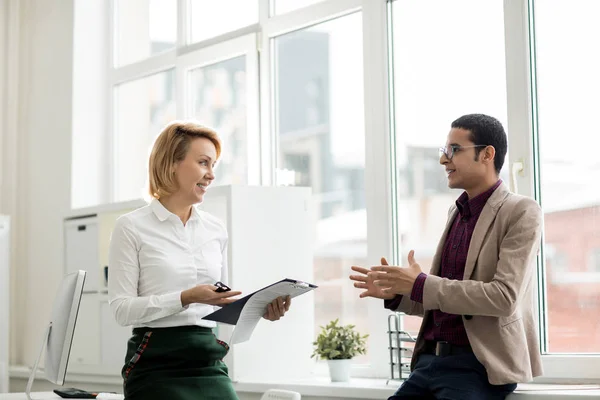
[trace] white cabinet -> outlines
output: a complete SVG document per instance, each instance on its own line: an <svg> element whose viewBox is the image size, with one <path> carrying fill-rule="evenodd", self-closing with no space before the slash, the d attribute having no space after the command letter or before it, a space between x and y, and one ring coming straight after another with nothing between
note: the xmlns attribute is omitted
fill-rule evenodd
<svg viewBox="0 0 600 400"><path fill-rule="evenodd" d="M228 247L229 283L232 288L247 294L285 278L313 282L313 247L315 226L310 189L297 187L269 187L229 185L211 188L200 208L220 218L226 226L229 237ZM123 364L127 342L131 334L131 327L121 327L115 321L109 307L102 267L107 264L109 238L117 217L143 204L129 203L96 210L89 209L65 219L66 272L81 269L88 271L86 291L80 310L71 357L70 371L87 371L95 363L95 369L118 375ZM233 346L226 359L233 380L302 378L308 376L314 363L310 358L314 336L314 294L308 293L295 299L289 315L275 323L260 321L249 342ZM220 325L217 333L221 339L229 341L232 326ZM285 355L286 368L281 368L282 355Z"/></svg>
<svg viewBox="0 0 600 400"><path fill-rule="evenodd" d="M100 339L99 335L100 329L98 293L84 293L81 300L71 351L69 362L70 369L79 365L97 365L100 361Z"/></svg>
<svg viewBox="0 0 600 400"><path fill-rule="evenodd" d="M315 229L314 215L312 211L311 189L302 187L266 187L230 185L210 188L200 208L220 218L226 225L229 237L228 255L229 275L229 286L245 295L285 278L295 279L308 282L313 281L313 248ZM310 292L295 299L289 315L275 323L264 320L260 321L249 341L234 346L226 359L233 380L273 379L304 378L311 372L313 362L310 357L314 338L314 294ZM228 342L232 329L229 325L219 325L219 337ZM282 354L285 354L285 368L281 368Z"/></svg>
<svg viewBox="0 0 600 400"><path fill-rule="evenodd" d="M97 291L100 287L101 280L98 253L98 229L97 220L94 216L90 218L80 218L69 220L65 222L65 254L66 274L79 270L83 270L87 272L84 288L84 292L92 292Z"/></svg>
<svg viewBox="0 0 600 400"><path fill-rule="evenodd" d="M101 361L103 365L120 369L124 363L126 353L127 343L131 335L132 327L124 327L117 324L108 304L108 299L104 298L100 304L100 335Z"/></svg>
<svg viewBox="0 0 600 400"><path fill-rule="evenodd" d="M131 327L122 327L117 324L109 308L106 281L103 268L108 264L108 246L113 228L118 216L142 206L143 202L130 202L101 207L84 209L67 216L64 221L64 239L65 273L84 269L87 273L69 360L69 372L113 374L118 376L123 365L127 343L131 335Z"/></svg>

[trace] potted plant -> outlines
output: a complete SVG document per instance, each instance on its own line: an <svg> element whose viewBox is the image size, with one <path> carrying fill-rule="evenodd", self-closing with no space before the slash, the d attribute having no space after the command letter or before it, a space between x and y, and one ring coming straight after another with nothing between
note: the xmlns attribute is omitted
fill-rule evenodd
<svg viewBox="0 0 600 400"><path fill-rule="evenodd" d="M317 338L313 343L315 348L311 358L328 360L331 382L345 382L349 380L349 376L351 360L355 355L365 354L366 350L366 340L369 335L361 335L354 329L355 325L350 325L342 326L338 325L338 319L332 321L325 327L321 326L321 331Z"/></svg>

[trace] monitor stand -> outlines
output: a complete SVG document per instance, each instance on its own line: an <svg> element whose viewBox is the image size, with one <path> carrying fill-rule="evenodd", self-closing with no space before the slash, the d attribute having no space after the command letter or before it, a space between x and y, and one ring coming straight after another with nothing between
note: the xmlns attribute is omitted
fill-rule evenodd
<svg viewBox="0 0 600 400"><path fill-rule="evenodd" d="M49 338L50 333L52 325L51 321L46 328L44 335L43 334L42 342L40 347L40 351L32 369L27 385L25 395L26 393L27 400L32 400L30 394L37 370L40 361L46 344Z"/></svg>

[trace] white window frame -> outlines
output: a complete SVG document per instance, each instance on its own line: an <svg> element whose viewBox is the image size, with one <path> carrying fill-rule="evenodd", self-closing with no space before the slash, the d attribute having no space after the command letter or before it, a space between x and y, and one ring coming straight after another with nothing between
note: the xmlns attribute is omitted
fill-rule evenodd
<svg viewBox="0 0 600 400"><path fill-rule="evenodd" d="M511 180L511 189L520 194L539 199L538 187L539 171L537 140L538 129L537 124L537 98L534 29L533 0L504 0L506 73L507 77L507 97L508 131L510 147L508 164ZM537 382L574 382L581 383L596 382L600 377L600 371L597 367L600 362L600 356L593 354L588 355L566 354L547 354L547 321L545 313L545 295L542 289L545 278L542 247L541 254L538 258L538 264L536 292L538 299L536 310L539 317L539 328L544 375L533 380Z"/></svg>
<svg viewBox="0 0 600 400"><path fill-rule="evenodd" d="M262 37L260 50L261 64L261 106L263 146L264 154L272 154L269 159L263 159L264 181L274 184L278 164L278 154L275 87L273 41L279 36L358 12L362 13L363 39L363 68L364 84L365 140L365 185L366 195L368 260L377 260L384 254L391 254L391 226L389 216L391 212L391 179L388 166L390 161L388 111L387 89L388 85L387 72L387 2L379 0L333 0L321 2L287 13L269 17L269 0L261 0L261 17ZM387 378L390 372L389 355L387 348L387 316L389 312L384 309L382 300L364 299L368 303L369 327L368 352L372 362L366 365L354 364L351 368L352 377ZM315 369L315 375L327 376L326 365L320 362ZM374 29L364 29L365 25ZM376 42L377 46L369 45Z"/></svg>
<svg viewBox="0 0 600 400"><path fill-rule="evenodd" d="M110 127L108 164L110 171L107 176L110 202L116 202L115 172L119 170L115 137L118 133L115 124L115 88L119 85L175 68L176 119L192 118L191 111L185 109L186 100L189 93L189 89L187 72L192 69L213 64L240 56L246 57L247 128L247 142L248 184L261 184L261 172L259 167L261 162L261 148L256 144L260 138L259 102L259 69L257 47L259 25L255 24L200 42L189 43L189 19L187 15L188 0L177 0L177 38L175 48L133 63L118 67L114 67L115 41L115 0L111 0L109 14L110 47L108 64L109 70L108 107L109 113L108 118Z"/></svg>
<svg viewBox="0 0 600 400"><path fill-rule="evenodd" d="M176 58L176 97L177 115L182 115L185 119L194 117L193 112L190 108L191 85L189 73L195 69L209 66L224 61L241 56L245 56L246 74L246 120L247 164L248 168L247 181L249 185L257 185L261 183L261 173L260 168L261 150L259 144L260 139L259 128L260 124L259 115L259 85L258 78L259 74L258 57L256 46L258 34L252 33L219 43L181 54Z"/></svg>
<svg viewBox="0 0 600 400"><path fill-rule="evenodd" d="M536 186L538 177L537 148L537 116L535 66L535 54L532 7L534 0L504 0L504 21L508 124L507 129L510 146L508 164L511 190L533 198L539 199ZM542 360L545 375L534 379L535 383L593 383L600 379L600 370L596 367L600 362L600 354L547 354L547 319L543 311L545 302L543 287L545 276L543 264L543 247L538 262L536 293L537 298L536 307L540 336ZM400 243L398 243L397 253L401 253ZM389 218L395 220L390 212ZM365 46L372 43L365 41ZM395 253L394 262L398 261ZM393 170L390 164L389 171Z"/></svg>

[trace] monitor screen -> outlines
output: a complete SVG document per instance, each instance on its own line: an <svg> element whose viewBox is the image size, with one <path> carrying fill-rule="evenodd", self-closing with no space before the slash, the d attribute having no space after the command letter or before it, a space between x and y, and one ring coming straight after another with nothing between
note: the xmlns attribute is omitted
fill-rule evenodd
<svg viewBox="0 0 600 400"><path fill-rule="evenodd" d="M46 379L58 385L63 385L66 373L69 356L78 313L83 290L86 272L81 270L66 275L62 281L55 298L52 313L50 330L46 344L45 367L45 373Z"/></svg>

